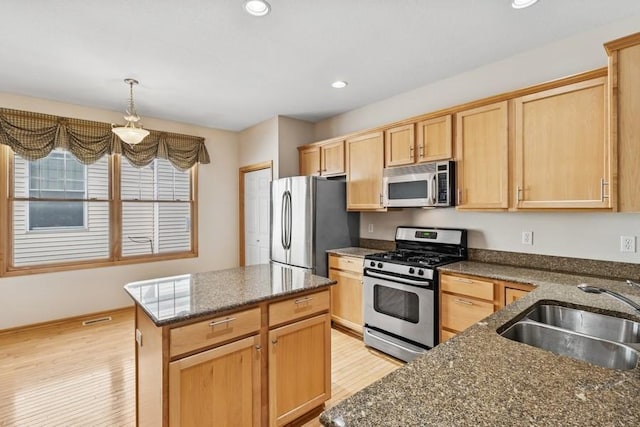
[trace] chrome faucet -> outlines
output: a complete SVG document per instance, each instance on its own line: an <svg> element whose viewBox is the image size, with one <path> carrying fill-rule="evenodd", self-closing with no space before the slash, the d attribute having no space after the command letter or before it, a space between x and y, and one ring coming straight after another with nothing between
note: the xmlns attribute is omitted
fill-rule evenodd
<svg viewBox="0 0 640 427"><path fill-rule="evenodd" d="M576 286L582 291L589 293L600 294L604 293L625 303L633 307L636 311L640 312L640 304L639 304L624 296L616 292L601 288L590 286L586 284L581 284Z"/></svg>
<svg viewBox="0 0 640 427"><path fill-rule="evenodd" d="M626 280L626 283L632 287L636 287L640 289L640 283L630 280Z"/></svg>

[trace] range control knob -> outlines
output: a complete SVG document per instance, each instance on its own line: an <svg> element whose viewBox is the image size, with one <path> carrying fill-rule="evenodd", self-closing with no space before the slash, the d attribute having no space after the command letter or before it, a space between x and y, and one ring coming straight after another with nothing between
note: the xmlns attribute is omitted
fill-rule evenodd
<svg viewBox="0 0 640 427"><path fill-rule="evenodd" d="M383 266L383 265L380 261L377 265L378 268L382 268Z"/></svg>
<svg viewBox="0 0 640 427"><path fill-rule="evenodd" d="M414 268L409 268L409 274L414 274L415 270Z"/></svg>
<svg viewBox="0 0 640 427"><path fill-rule="evenodd" d="M376 263L373 261L371 261L370 264L371 267L375 267Z"/></svg>
<svg viewBox="0 0 640 427"><path fill-rule="evenodd" d="M418 275L422 276L423 274L424 276L424 270L420 269L419 271L418 269Z"/></svg>

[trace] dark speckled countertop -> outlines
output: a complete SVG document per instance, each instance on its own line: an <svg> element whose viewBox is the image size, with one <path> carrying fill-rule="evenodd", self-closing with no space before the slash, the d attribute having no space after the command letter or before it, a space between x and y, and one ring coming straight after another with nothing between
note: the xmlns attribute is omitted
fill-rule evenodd
<svg viewBox="0 0 640 427"><path fill-rule="evenodd" d="M621 292L640 303L640 292L619 281L466 261L441 267L439 270L532 284L537 287L534 291L471 327L465 331L323 413L320 420L324 425L339 426L560 426L640 426L640 367L627 371L606 369L503 338L495 332L538 301L549 300L638 320L640 316L630 307L606 295L587 294L578 290L575 285L585 283Z"/></svg>
<svg viewBox="0 0 640 427"><path fill-rule="evenodd" d="M336 283L334 280L310 274L308 270L275 264L263 264L224 270L182 275L130 283L125 286L125 290L148 315L158 327L186 320L230 310L287 295L329 286Z"/></svg>
<svg viewBox="0 0 640 427"><path fill-rule="evenodd" d="M345 247L347 248L342 248L327 250L327 253L339 255L350 256L354 257L363 258L368 255L376 253L385 252L385 251L377 249L372 249L357 247Z"/></svg>

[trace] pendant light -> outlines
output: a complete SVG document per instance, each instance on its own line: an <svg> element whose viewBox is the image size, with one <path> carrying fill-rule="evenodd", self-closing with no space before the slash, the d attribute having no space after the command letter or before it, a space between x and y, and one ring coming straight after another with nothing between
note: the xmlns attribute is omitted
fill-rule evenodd
<svg viewBox="0 0 640 427"><path fill-rule="evenodd" d="M140 143L145 137L149 135L149 131L135 125L140 121L140 119L135 108L133 97L133 86L139 83L136 79L128 78L123 81L130 86L130 94L128 106L124 118L127 122L126 126L118 127L113 127L112 130L123 142L133 145Z"/></svg>

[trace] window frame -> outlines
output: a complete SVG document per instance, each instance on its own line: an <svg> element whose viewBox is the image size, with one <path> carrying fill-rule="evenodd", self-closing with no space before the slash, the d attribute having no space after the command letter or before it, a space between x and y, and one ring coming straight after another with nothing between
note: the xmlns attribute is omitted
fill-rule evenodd
<svg viewBox="0 0 640 427"><path fill-rule="evenodd" d="M190 177L190 196L191 224L190 231L191 246L189 251L129 256L123 257L121 253L122 241L122 200L120 196L120 174L122 158L119 154L108 155L109 167L108 197L106 201L109 205L109 257L102 259L62 262L17 267L13 266L13 204L16 199L14 195L14 152L7 146L0 144L0 231L0 277L4 277L105 267L190 258L198 257L198 166L197 162L189 171ZM61 228L61 232L66 231Z"/></svg>

